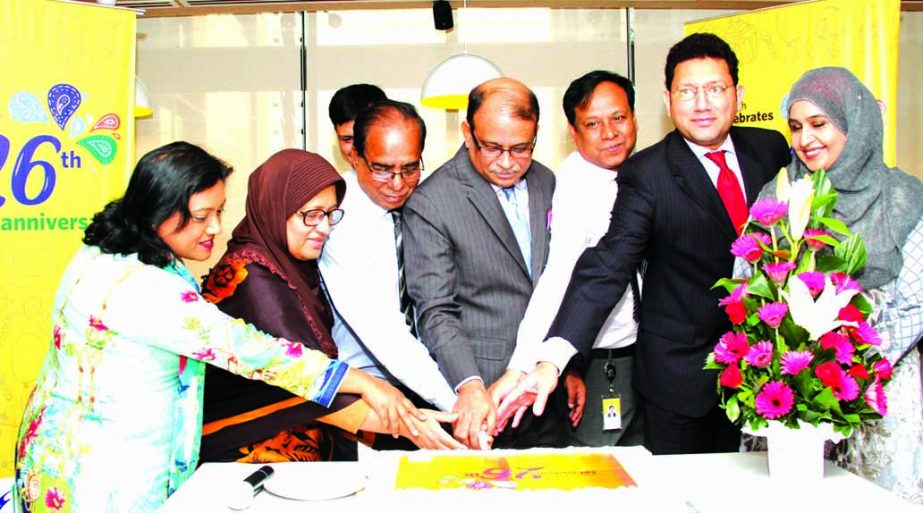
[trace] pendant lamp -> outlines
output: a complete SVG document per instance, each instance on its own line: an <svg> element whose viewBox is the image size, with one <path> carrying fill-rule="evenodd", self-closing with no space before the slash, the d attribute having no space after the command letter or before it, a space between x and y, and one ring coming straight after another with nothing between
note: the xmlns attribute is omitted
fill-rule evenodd
<svg viewBox="0 0 923 513"><path fill-rule="evenodd" d="M467 44L465 44L463 52L449 57L438 64L428 75L421 90L421 104L428 107L438 108L448 110L459 110L466 109L469 92L476 86L487 80L502 77L502 72L494 63L483 57L467 53ZM466 1L463 7L468 7Z"/></svg>
<svg viewBox="0 0 923 513"><path fill-rule="evenodd" d="M451 56L440 63L429 73L423 85L421 93L421 103L425 106L450 110L461 110L467 107L468 96L471 89L485 81L491 79L501 77L502 73L497 66L485 58L473 54L463 53Z"/></svg>

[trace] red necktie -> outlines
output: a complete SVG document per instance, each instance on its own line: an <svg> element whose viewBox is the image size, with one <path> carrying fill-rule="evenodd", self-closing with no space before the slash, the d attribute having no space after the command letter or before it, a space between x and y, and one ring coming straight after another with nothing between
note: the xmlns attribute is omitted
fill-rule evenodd
<svg viewBox="0 0 923 513"><path fill-rule="evenodd" d="M735 175L727 165L723 150L708 152L705 156L715 163L720 169L717 182L717 190L720 197L738 234L739 234L748 217L748 210L744 196L737 179Z"/></svg>

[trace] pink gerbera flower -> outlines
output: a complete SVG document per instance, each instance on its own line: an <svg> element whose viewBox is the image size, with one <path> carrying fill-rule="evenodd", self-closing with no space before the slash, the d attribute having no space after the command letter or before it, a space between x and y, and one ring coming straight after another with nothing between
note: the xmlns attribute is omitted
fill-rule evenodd
<svg viewBox="0 0 923 513"><path fill-rule="evenodd" d="M878 377L879 378L884 381L890 380L893 374L893 370L891 364L885 357L873 364L873 370Z"/></svg>
<svg viewBox="0 0 923 513"><path fill-rule="evenodd" d="M758 261L761 257L763 253L763 250L755 238L750 234L744 234L732 243L731 248L731 253L735 256L743 259L751 263Z"/></svg>
<svg viewBox="0 0 923 513"><path fill-rule="evenodd" d="M856 380L851 376L844 373L838 383L835 383L831 388L835 397L841 400L847 401L851 401L858 397L860 389Z"/></svg>
<svg viewBox="0 0 923 513"><path fill-rule="evenodd" d="M850 276L841 272L835 272L830 275L832 283L835 284L837 295L846 290L855 290L861 293L862 289L860 284Z"/></svg>
<svg viewBox="0 0 923 513"><path fill-rule="evenodd" d="M183 302L188 303L196 302L199 298L199 294L194 291L187 291L181 294L181 298Z"/></svg>
<svg viewBox="0 0 923 513"><path fill-rule="evenodd" d="M825 287L825 275L820 272L813 271L811 272L803 272L797 275L797 276L808 288L812 296L816 297Z"/></svg>
<svg viewBox="0 0 923 513"><path fill-rule="evenodd" d="M714 350L716 361L726 364L735 364L749 352L749 344L746 335L742 333L726 332L720 339Z"/></svg>
<svg viewBox="0 0 923 513"><path fill-rule="evenodd" d="M759 308L758 313L758 317L773 329L777 329L781 323L788 311L788 306L786 303L778 302L769 303Z"/></svg>
<svg viewBox="0 0 923 513"><path fill-rule="evenodd" d="M763 340L751 346L745 358L748 364L757 367L767 367L772 363L773 346L771 342Z"/></svg>
<svg viewBox="0 0 923 513"><path fill-rule="evenodd" d="M752 218L765 227L770 227L774 225L785 216L788 211L788 205L771 198L765 198L757 201L753 204L750 210L750 214Z"/></svg>
<svg viewBox="0 0 923 513"><path fill-rule="evenodd" d="M755 406L757 413L768 419L775 419L785 415L792 409L794 402L794 394L791 388L783 382L779 381L772 381L765 384L755 398Z"/></svg>
<svg viewBox="0 0 923 513"><path fill-rule="evenodd" d="M869 407L882 416L887 415L887 399L881 382L877 377L865 392L865 400Z"/></svg>
<svg viewBox="0 0 923 513"><path fill-rule="evenodd" d="M61 326L54 326L53 331L53 338L54 344L57 349L61 349L62 334L62 330Z"/></svg>
<svg viewBox="0 0 923 513"><path fill-rule="evenodd" d="M725 368L719 376L719 383L723 386L731 388L738 388L743 381L743 377L739 367L737 364L732 364Z"/></svg>
<svg viewBox="0 0 923 513"><path fill-rule="evenodd" d="M818 250L822 248L826 245L825 241L819 239L819 237L826 236L831 236L829 232L821 229L808 229L804 231L803 236L809 247L813 250Z"/></svg>
<svg viewBox="0 0 923 513"><path fill-rule="evenodd" d="M46 492L45 499L45 506L51 509L55 510L59 510L63 507L66 500L63 493L56 487L52 487Z"/></svg>
<svg viewBox="0 0 923 513"><path fill-rule="evenodd" d="M862 320L856 329L852 330L851 331L860 344L867 344L875 346L880 346L881 340L879 333L872 326Z"/></svg>
<svg viewBox="0 0 923 513"><path fill-rule="evenodd" d="M814 355L809 351L806 350L802 351L789 351L782 355L780 361L783 375L797 375L809 366L814 357Z"/></svg>
<svg viewBox="0 0 923 513"><path fill-rule="evenodd" d="M774 262L765 264L762 269L770 278L773 282L780 284L785 281L790 271L796 267L794 263L786 261L781 262Z"/></svg>
<svg viewBox="0 0 923 513"><path fill-rule="evenodd" d="M844 365L849 365L852 361L855 349L848 337L837 332L828 332L819 339L820 346L824 349L833 349L835 352L835 357L838 362Z"/></svg>

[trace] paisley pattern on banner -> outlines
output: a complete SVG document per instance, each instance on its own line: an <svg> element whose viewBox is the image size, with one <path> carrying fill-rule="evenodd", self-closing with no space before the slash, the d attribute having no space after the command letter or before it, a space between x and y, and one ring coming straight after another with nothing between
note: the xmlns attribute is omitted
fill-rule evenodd
<svg viewBox="0 0 923 513"><path fill-rule="evenodd" d="M56 123L63 130L67 122L81 104L82 100L80 92L73 86L69 84L57 84L50 89L47 96L47 103Z"/></svg>
<svg viewBox="0 0 923 513"><path fill-rule="evenodd" d="M82 117L74 115L82 104L83 95L77 87L66 83L60 83L51 87L47 94L47 112L36 95L28 90L14 94L9 101L9 110L11 118L20 123L50 123L49 113L59 128L64 132L69 120L71 125L68 132L71 137L77 137L86 131L87 121ZM77 144L83 147L99 162L104 165L112 162L117 155L118 145L118 135L100 135L91 136L78 140ZM120 117L114 113L107 113L96 122L90 131L105 130L117 131L121 126Z"/></svg>

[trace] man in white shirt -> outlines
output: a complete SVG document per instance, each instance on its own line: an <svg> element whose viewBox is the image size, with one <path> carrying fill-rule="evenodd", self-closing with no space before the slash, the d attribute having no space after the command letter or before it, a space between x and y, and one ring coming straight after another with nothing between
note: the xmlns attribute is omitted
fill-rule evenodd
<svg viewBox="0 0 923 513"><path fill-rule="evenodd" d="M422 153L425 137L425 124L411 104L383 99L360 112L355 121L352 157L353 170L343 174L348 188L341 207L345 212L344 218L330 234L320 260L320 270L334 309L335 321L332 333L339 349L339 358L355 367L404 387L440 410L451 411L456 401L456 394L443 377L424 345L419 342L413 332L413 316L409 303L402 304L401 296L407 297L401 274L402 258L398 245L401 209L419 181L423 166Z"/></svg>
<svg viewBox="0 0 923 513"><path fill-rule="evenodd" d="M616 179L619 167L632 152L636 142L637 122L633 112L635 92L631 83L625 76L597 69L574 80L564 94L563 104L570 135L577 149L566 158L556 174L557 183L552 202L551 238L548 261L519 327L516 350L511 360L505 382L517 381L536 366L537 352L560 305L576 262L586 248L594 246L608 230L611 212L618 190ZM628 288L611 312L595 340L588 362L570 364L567 373L580 373L586 385L585 402L583 393L569 394L572 425L571 444L591 446L638 445L643 442L641 405L631 385L632 359L638 324L634 317L636 289ZM565 376L569 383L580 382Z"/></svg>

